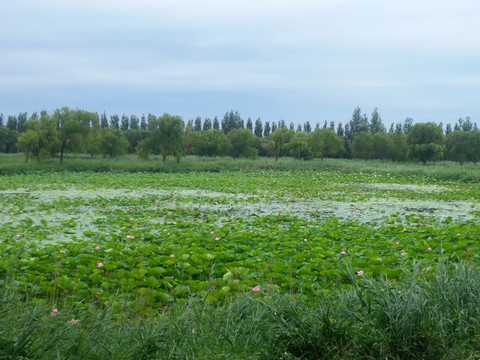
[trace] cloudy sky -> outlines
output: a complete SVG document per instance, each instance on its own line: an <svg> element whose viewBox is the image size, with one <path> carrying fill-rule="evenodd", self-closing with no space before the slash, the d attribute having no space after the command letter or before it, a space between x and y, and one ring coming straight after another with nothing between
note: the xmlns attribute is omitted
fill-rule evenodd
<svg viewBox="0 0 480 360"><path fill-rule="evenodd" d="M19 0L1 2L0 11L0 112L7 115L44 110L51 111L62 106L112 114L171 113L185 118L222 116L231 109L238 110L244 118L300 123L347 122L358 105L368 116L376 107L386 125L411 117L417 122L431 121L449 123L467 115L480 124L480 0L242 0Z"/></svg>

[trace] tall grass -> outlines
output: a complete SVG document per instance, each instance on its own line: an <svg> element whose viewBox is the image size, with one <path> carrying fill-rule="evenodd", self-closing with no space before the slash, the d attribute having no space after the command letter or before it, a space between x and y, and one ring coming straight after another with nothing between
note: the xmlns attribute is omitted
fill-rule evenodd
<svg viewBox="0 0 480 360"><path fill-rule="evenodd" d="M208 171L213 172L266 169L291 171L298 170L307 171L311 170L328 171L334 170L339 171L361 173L394 174L407 177L413 175L445 180L459 180L467 182L480 182L480 166L473 164L465 164L461 165L450 162L441 162L424 165L420 163L395 163L386 161L372 160L367 161L346 159L316 159L309 161L298 160L291 158L280 158L278 162L271 158L243 159L234 159L229 157L215 158L208 158L193 156L184 157L179 163L173 158L168 157L165 164L159 156L153 156L148 160L139 160L135 155L125 155L110 159L99 157L92 158L84 154L68 154L61 165L58 158L50 158L39 162L35 161L25 162L23 154L0 154L0 174L6 174L30 172L71 171L91 171L95 172L112 171L139 172L159 172L170 173Z"/></svg>
<svg viewBox="0 0 480 360"><path fill-rule="evenodd" d="M124 318L108 309L98 309L93 306L81 309L61 307L55 315L51 316L53 304L31 301L27 303L18 302L13 285L3 293L0 308L0 359L291 359L476 359L480 354L480 269L464 264L440 264L435 274L422 274L418 265L405 272L404 281L396 283L383 279L366 278L348 273L354 283L352 288L317 294L314 298L304 298L300 295L273 293L245 294L219 305L208 305L199 297L193 296L187 304L176 305L160 310L157 316L149 318Z"/></svg>

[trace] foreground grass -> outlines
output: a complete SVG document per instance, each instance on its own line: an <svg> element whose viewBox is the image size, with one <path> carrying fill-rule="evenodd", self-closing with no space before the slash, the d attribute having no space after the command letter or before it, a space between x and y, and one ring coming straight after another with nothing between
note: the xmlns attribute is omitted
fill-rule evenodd
<svg viewBox="0 0 480 360"><path fill-rule="evenodd" d="M206 171L211 172L267 169L272 170L338 170L346 172L368 172L384 174L393 173L406 176L424 176L431 179L456 180L471 182L480 182L480 167L474 164L465 164L461 165L450 162L429 163L425 165L418 163L395 163L386 161L372 160L367 161L346 159L316 159L309 161L298 160L291 158L282 158L277 162L272 158L244 159L234 159L229 157L219 158L206 158L194 156L183 157L179 164L174 158L168 158L164 164L160 156L152 156L149 160L141 161L134 155L125 155L110 159L101 157L91 158L87 155L81 154L70 154L66 156L64 163L60 165L58 157L47 159L40 162L32 161L25 163L23 154L0 154L0 175L34 172L69 171L83 171L104 172L108 171L177 173Z"/></svg>
<svg viewBox="0 0 480 360"><path fill-rule="evenodd" d="M464 263L446 266L440 261L437 273L429 277L424 276L415 265L406 274L403 283L395 283L382 279L368 278L346 271L352 282L351 289L338 290L327 296L320 293L308 299L299 294L291 295L262 292L240 295L222 304L206 305L202 298L192 297L188 303L159 310L158 316L146 319L123 317L111 313L109 309L99 309L91 306L86 310L63 307L52 313L53 305L46 302L19 302L14 291L14 279L5 282L0 296L0 359L325 359L476 359L480 353L480 269L471 267Z"/></svg>

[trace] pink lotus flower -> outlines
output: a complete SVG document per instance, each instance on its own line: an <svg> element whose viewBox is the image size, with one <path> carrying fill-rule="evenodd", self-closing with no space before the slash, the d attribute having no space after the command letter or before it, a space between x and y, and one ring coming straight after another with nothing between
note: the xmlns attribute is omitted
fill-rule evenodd
<svg viewBox="0 0 480 360"><path fill-rule="evenodd" d="M215 241L218 241L216 242L220 241L220 238L219 237L215 237Z"/></svg>
<svg viewBox="0 0 480 360"><path fill-rule="evenodd" d="M96 246L95 249L96 250L100 250L100 246Z"/></svg>
<svg viewBox="0 0 480 360"><path fill-rule="evenodd" d="M62 254L66 254L66 250L65 249L61 249L63 250L60 250L61 255Z"/></svg>
<svg viewBox="0 0 480 360"><path fill-rule="evenodd" d="M172 224L175 225L178 223L175 221L173 221Z"/></svg>
<svg viewBox="0 0 480 360"><path fill-rule="evenodd" d="M251 291L254 292L259 292L260 291L260 287L258 285L253 287L252 287Z"/></svg>
<svg viewBox="0 0 480 360"><path fill-rule="evenodd" d="M58 315L58 310L59 309L55 308L50 312L50 316L52 317Z"/></svg>
<svg viewBox="0 0 480 360"><path fill-rule="evenodd" d="M403 249L402 248L401 253L405 253L405 250Z"/></svg>
<svg viewBox="0 0 480 360"><path fill-rule="evenodd" d="M364 273L364 271L362 270L358 270L357 273L358 276L362 276Z"/></svg>
<svg viewBox="0 0 480 360"><path fill-rule="evenodd" d="M305 237L303 241L305 242L308 242L308 239L306 238Z"/></svg>
<svg viewBox="0 0 480 360"><path fill-rule="evenodd" d="M432 248L430 247L429 246L427 250L429 251L432 251Z"/></svg>
<svg viewBox="0 0 480 360"><path fill-rule="evenodd" d="M341 254L342 255L346 255L346 252L345 251L341 251L340 255Z"/></svg>
<svg viewBox="0 0 480 360"><path fill-rule="evenodd" d="M73 325L73 324L77 324L81 321L79 319L75 319L73 318L68 322Z"/></svg>
<svg viewBox="0 0 480 360"><path fill-rule="evenodd" d="M401 243L398 241L396 241L395 244L398 245Z"/></svg>
<svg viewBox="0 0 480 360"><path fill-rule="evenodd" d="M174 254L170 254L170 258L174 258L176 256Z"/></svg>
<svg viewBox="0 0 480 360"><path fill-rule="evenodd" d="M214 235L214 231L211 231L210 234L213 235Z"/></svg>
<svg viewBox="0 0 480 360"><path fill-rule="evenodd" d="M97 262L97 267L100 268L104 266L105 265L101 262L99 262L98 264Z"/></svg>

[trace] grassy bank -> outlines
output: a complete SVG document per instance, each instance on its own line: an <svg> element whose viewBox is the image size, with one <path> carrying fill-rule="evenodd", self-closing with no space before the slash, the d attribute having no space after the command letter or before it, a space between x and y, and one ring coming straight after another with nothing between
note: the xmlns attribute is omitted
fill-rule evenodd
<svg viewBox="0 0 480 360"><path fill-rule="evenodd" d="M205 158L194 156L183 157L179 164L174 158L170 158L164 163L160 156L153 156L148 160L139 160L135 155L125 155L110 159L101 157L91 158L87 155L77 154L70 154L65 157L64 164L60 164L58 158L51 158L39 162L33 161L25 162L23 154L0 154L0 175L30 172L73 171L91 171L95 172L112 171L137 172L153 172L172 173L205 171L210 172L249 170L269 169L290 171L297 170L338 170L346 172L366 172L402 174L406 176L425 176L433 179L456 180L471 182L480 182L480 167L474 164L459 164L447 162L430 163L426 165L419 163L397 163L374 160L365 161L361 160L337 159L316 159L309 161L298 160L291 158L280 158L278 162L271 158L246 159L220 158Z"/></svg>

